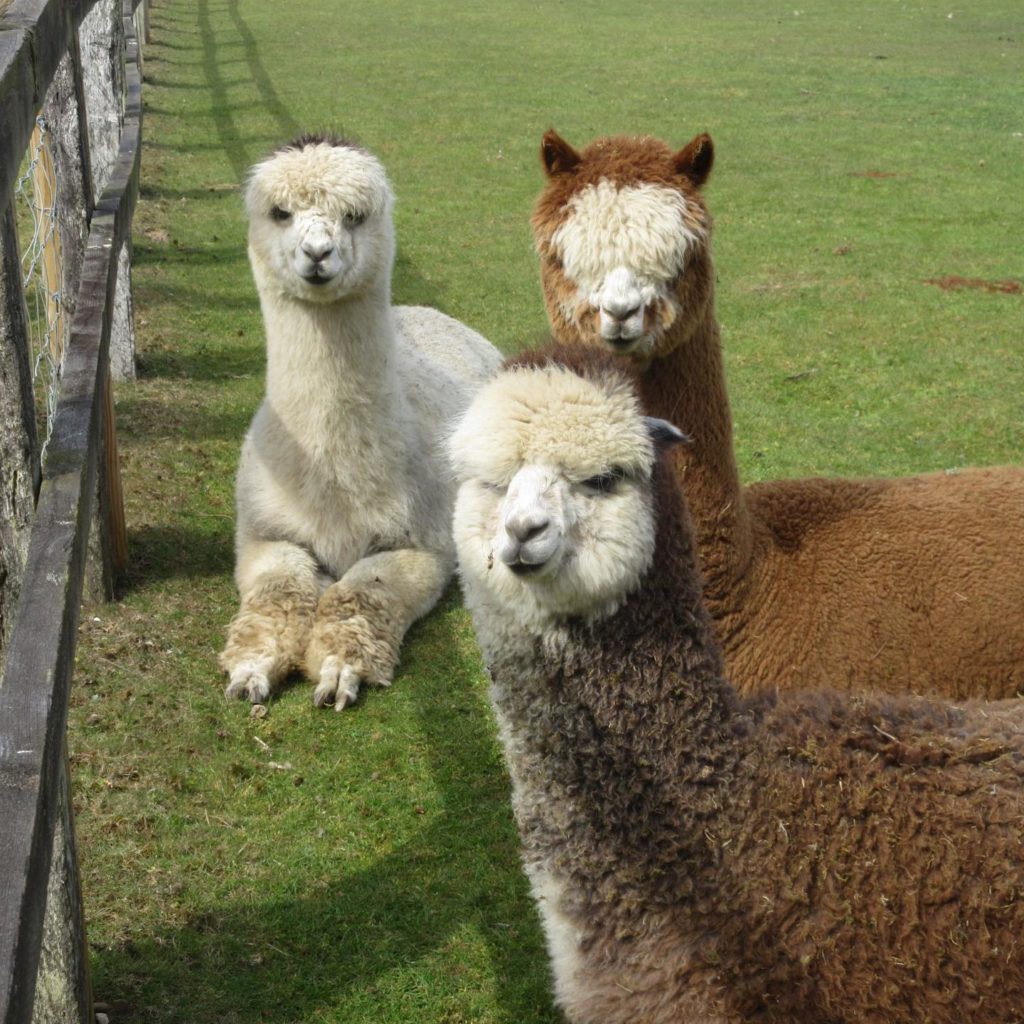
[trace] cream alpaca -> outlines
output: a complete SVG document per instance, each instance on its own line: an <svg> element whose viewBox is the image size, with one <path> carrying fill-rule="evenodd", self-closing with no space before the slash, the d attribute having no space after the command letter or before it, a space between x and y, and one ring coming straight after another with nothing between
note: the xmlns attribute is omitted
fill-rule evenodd
<svg viewBox="0 0 1024 1024"><path fill-rule="evenodd" d="M444 429L501 361L498 352L478 334L433 309L390 307L390 288L394 249L391 190L381 164L364 149L338 140L307 136L281 149L253 169L246 190L250 259L266 327L267 355L266 395L244 439L237 480L236 579L242 599L219 662L229 676L226 695L264 702L288 673L300 667L315 684L314 702L341 710L356 698L360 683L389 684L407 627L435 604L454 568L450 521L452 493L437 444Z"/></svg>

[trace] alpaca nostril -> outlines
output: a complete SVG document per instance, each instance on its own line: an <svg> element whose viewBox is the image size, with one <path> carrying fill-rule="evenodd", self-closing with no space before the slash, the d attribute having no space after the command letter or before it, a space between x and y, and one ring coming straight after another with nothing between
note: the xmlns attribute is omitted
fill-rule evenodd
<svg viewBox="0 0 1024 1024"><path fill-rule="evenodd" d="M305 255L312 261L317 264L321 263L332 253L333 249L332 245L317 247L303 245L302 250Z"/></svg>
<svg viewBox="0 0 1024 1024"><path fill-rule="evenodd" d="M550 524L550 518L541 514L535 513L531 515L510 517L506 524L506 531L520 544L525 544L543 534L548 528Z"/></svg>
<svg viewBox="0 0 1024 1024"><path fill-rule="evenodd" d="M547 529L548 523L546 519L544 522L533 526L527 529L523 535L519 538L523 544L535 538L544 532Z"/></svg>
<svg viewBox="0 0 1024 1024"><path fill-rule="evenodd" d="M616 321L623 322L631 318L640 312L641 308L641 304L637 304L630 306L612 304L602 306L603 311Z"/></svg>

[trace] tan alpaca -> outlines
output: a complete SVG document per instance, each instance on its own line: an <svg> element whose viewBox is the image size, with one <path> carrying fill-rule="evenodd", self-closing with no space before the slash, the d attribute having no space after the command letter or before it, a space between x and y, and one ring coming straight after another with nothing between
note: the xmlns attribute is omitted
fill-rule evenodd
<svg viewBox="0 0 1024 1024"><path fill-rule="evenodd" d="M710 216L700 191L712 168L713 150L709 136L699 135L678 152L655 138L616 137L597 140L579 152L551 131L540 149L547 180L532 217L545 300L554 334L560 341L600 346L620 354L635 370L645 408L676 423L693 438L693 445L676 450L672 461L694 517L707 598L731 677L743 692L778 686L839 686L1000 697L1024 691L1024 470L1006 467L898 478L784 480L741 487L732 446L732 428L714 300Z"/></svg>
<svg viewBox="0 0 1024 1024"><path fill-rule="evenodd" d="M407 626L434 606L454 568L450 516L453 493L439 445L447 425L500 363L499 353L478 334L433 309L390 307L390 288L394 249L391 189L379 161L360 147L333 138L303 137L254 167L246 189L250 258L265 320L267 348L266 395L244 439L237 480L236 579L242 599L219 661L229 676L226 695L263 702L290 671L302 669L315 684L314 703L342 709L356 699L360 683L389 684Z"/></svg>

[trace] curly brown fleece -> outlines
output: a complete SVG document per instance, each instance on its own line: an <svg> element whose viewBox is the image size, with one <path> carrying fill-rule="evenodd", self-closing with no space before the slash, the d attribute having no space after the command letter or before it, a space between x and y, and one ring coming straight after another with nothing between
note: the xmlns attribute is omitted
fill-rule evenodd
<svg viewBox="0 0 1024 1024"><path fill-rule="evenodd" d="M702 597L691 526L674 477L663 469L656 472L657 554L641 587L616 614L590 627L575 623L563 655L537 637L532 660L485 649L514 785L514 802L527 868L561 880L559 908L576 935L579 970L558 986L560 1001L573 1024L678 1024L683 1021L878 1024L1006 1024L1024 1020L1024 715L1016 703L952 705L920 698L813 693L740 700L724 678ZM575 358L563 350L551 358L565 366ZM539 365L546 356L534 353L517 362Z"/></svg>
<svg viewBox="0 0 1024 1024"><path fill-rule="evenodd" d="M548 180L532 215L545 301L554 334L562 342L601 346L596 311L581 304L572 315L566 313L567 297L576 295L551 240L575 193L603 179L621 185L651 182L681 190L691 217L709 241L688 253L686 268L674 285L680 313L673 319L658 305L649 310L644 324L651 331L668 324L657 336L652 361L632 364L648 412L670 420L693 437L693 445L672 454L675 473L684 487L696 527L706 597L732 680L743 693L790 687L866 688L994 699L1024 692L1024 469L1005 467L894 478L784 480L741 487L732 444L732 426L714 303L714 271L710 248L711 219L700 190L712 167L712 140L703 134L677 153L657 139L624 137L597 140L579 152L550 132L541 147Z"/></svg>

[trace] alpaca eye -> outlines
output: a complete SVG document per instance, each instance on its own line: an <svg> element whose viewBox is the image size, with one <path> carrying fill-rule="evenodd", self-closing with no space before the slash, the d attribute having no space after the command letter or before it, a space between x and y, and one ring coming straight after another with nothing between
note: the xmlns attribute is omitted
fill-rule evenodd
<svg viewBox="0 0 1024 1024"><path fill-rule="evenodd" d="M366 215L362 213L350 213L345 214L343 217L343 222L346 227L353 228L362 224L366 220Z"/></svg>
<svg viewBox="0 0 1024 1024"><path fill-rule="evenodd" d="M286 223L292 219L292 213L277 206L274 206L271 210L271 216L274 221L278 223Z"/></svg>
<svg viewBox="0 0 1024 1024"><path fill-rule="evenodd" d="M602 474L586 479L582 482L585 488L596 493L605 494L614 492L618 484L623 478L625 474L619 467L613 467L612 469Z"/></svg>

